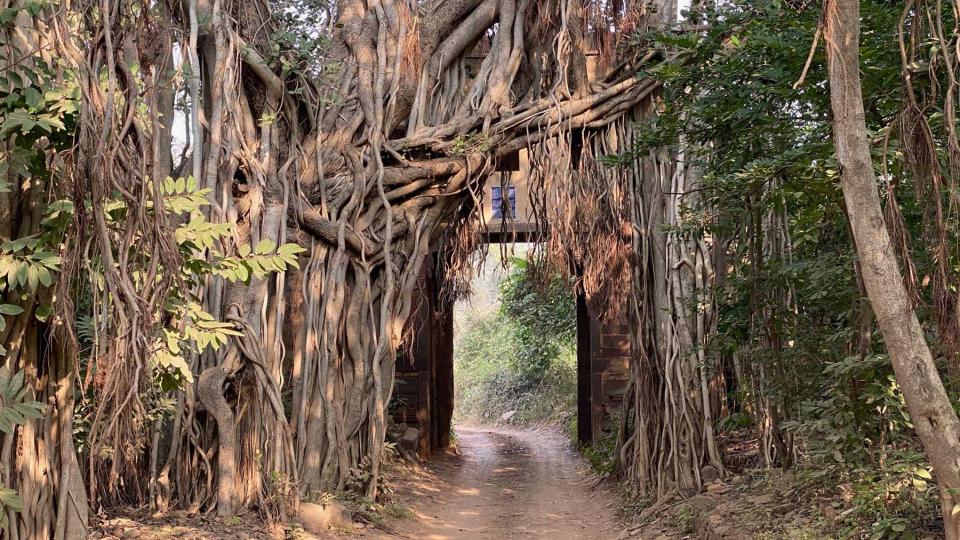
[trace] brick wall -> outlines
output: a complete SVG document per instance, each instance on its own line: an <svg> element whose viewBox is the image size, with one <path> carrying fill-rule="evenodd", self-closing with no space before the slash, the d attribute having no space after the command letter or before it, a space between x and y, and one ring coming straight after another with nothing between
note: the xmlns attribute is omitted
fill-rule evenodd
<svg viewBox="0 0 960 540"><path fill-rule="evenodd" d="M630 347L629 328L625 322L619 321L603 322L595 318L591 322L591 390L592 437L595 442L605 430L617 430L617 425L613 421L622 409L623 398L629 375Z"/></svg>
<svg viewBox="0 0 960 540"><path fill-rule="evenodd" d="M398 356L392 418L396 423L417 429L416 451L422 457L428 456L434 449L448 447L453 404L453 329L452 310L442 304L439 292L439 282L433 274L435 267L429 259L425 264L414 293L414 306L408 326L409 341Z"/></svg>

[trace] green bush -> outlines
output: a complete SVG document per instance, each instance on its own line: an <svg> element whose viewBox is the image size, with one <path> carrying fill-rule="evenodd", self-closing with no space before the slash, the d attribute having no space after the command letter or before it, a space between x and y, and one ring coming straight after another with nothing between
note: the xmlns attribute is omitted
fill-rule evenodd
<svg viewBox="0 0 960 540"><path fill-rule="evenodd" d="M525 259L513 258L510 262L510 271L500 286L501 313L514 327L518 348L515 367L518 371L541 377L548 373L553 363L575 349L576 329L576 308L572 292L573 284L570 280L555 274L542 278L536 273L537 265L532 265Z"/></svg>
<svg viewBox="0 0 960 540"><path fill-rule="evenodd" d="M590 464L595 473L602 476L608 476L613 474L616 468L618 455L617 446L617 442L618 434L616 430L605 430L597 441L593 443L581 446L581 452ZM611 425L615 426L619 425L620 420L618 416L610 420ZM576 440L575 433L571 435L571 440Z"/></svg>
<svg viewBox="0 0 960 540"><path fill-rule="evenodd" d="M575 305L572 292L572 284L558 276L551 276L544 285L537 281L526 260L511 259L509 273L500 285L499 296L502 305L499 310L471 321L467 331L457 343L455 351L456 421L479 424L497 422L504 413L516 411L510 419L511 423L524 424L561 421L574 411L576 395Z"/></svg>
<svg viewBox="0 0 960 540"><path fill-rule="evenodd" d="M935 529L939 522L937 490L933 485L928 463L920 452L903 398L886 355L874 354L866 357L852 356L826 363L819 394L800 403L797 420L785 422L785 427L797 434L803 442L807 461L803 466L808 477L815 478L827 486L850 485L849 510L836 526L842 536L870 530L870 539L912 538L909 531Z"/></svg>

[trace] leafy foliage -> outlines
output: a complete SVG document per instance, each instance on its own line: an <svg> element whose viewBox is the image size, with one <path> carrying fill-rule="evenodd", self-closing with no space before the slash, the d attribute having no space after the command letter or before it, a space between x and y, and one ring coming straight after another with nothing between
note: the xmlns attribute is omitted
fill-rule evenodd
<svg viewBox="0 0 960 540"><path fill-rule="evenodd" d="M855 250L849 235L833 146L823 47L816 49L808 65L808 54L821 17L821 3L786 3L779 0L735 1L703 6L687 14L689 23L709 28L702 32L638 34L635 45L655 44L676 50L685 61L664 65L645 74L663 81L663 110L638 128L637 154L664 146L681 146L702 174L703 206L686 212L679 234L711 238L728 246L723 278L713 292L718 312L717 331L708 348L708 361L726 369L733 399L719 425L723 431L758 430L756 405L768 399L777 409L785 438L795 441L804 465L813 465L814 476L851 482L853 493L843 532L872 530L876 538L897 538L932 521L935 496L900 391L857 284ZM876 168L890 173L902 187L895 192L910 238L923 238L923 214L893 126L903 106L900 67L893 33L903 6L881 1L861 2L862 20L861 62L868 129L876 142ZM934 274L935 258L923 242L912 241L908 253L920 276ZM929 287L924 289L918 310L933 340L937 339ZM790 248L779 255L771 249L780 237ZM866 319L870 327L864 343L861 325ZM612 164L629 155L608 158Z"/></svg>
<svg viewBox="0 0 960 540"><path fill-rule="evenodd" d="M179 224L173 234L181 257L177 273L182 286L173 288L163 305L165 323L154 338L152 359L157 392L162 393L183 387L194 382L189 359L207 349L216 350L227 343L231 336L237 337L242 335L233 322L221 321L202 309L201 302L195 293L208 276L219 276L231 282L251 283L253 279L263 279L274 273L298 266L298 255L305 250L295 244L276 245L268 240L261 241L256 246L242 245L232 254L226 254L222 246L234 238L231 224L217 224L207 221L203 210L208 206L209 190L200 188L192 177L174 179L168 178L158 185L164 211ZM81 342L90 343L109 321L102 320L88 305L81 310L76 323L77 337ZM108 226L123 217L124 206L120 199L105 203ZM51 206L50 219L66 219L73 211L73 205L66 201L59 201ZM97 266L101 261L94 261L90 266L99 295L104 292L102 269ZM169 411L171 407L159 405L165 399L157 395L151 400L158 405L157 410ZM81 410L77 423L81 432L88 421ZM144 279L137 274L134 279Z"/></svg>
<svg viewBox="0 0 960 540"><path fill-rule="evenodd" d="M220 246L233 235L233 225L208 222L201 210L207 205L208 189L200 189L192 177L175 179L167 178L160 187L166 211L173 216L189 218L176 229L174 236L183 259L180 272L187 289L174 291L166 303L166 310L172 321L156 341L154 360L161 389L168 390L194 381L187 358L208 348L215 350L227 343L229 337L242 335L231 322L217 321L213 316L202 309L200 301L191 291L197 290L207 275L219 276L231 282L250 283L252 279L264 279L272 273L298 267L297 256L306 250L295 244L286 244L278 247L271 240L262 240L255 246L241 244L235 255L225 255Z"/></svg>
<svg viewBox="0 0 960 540"><path fill-rule="evenodd" d="M26 399L29 389L24 382L24 373L21 369L13 375L8 367L4 366L0 368L0 432L10 435L16 425L22 425L29 419L42 418L45 407L42 403ZM0 527L7 531L7 510L11 509L17 512L23 511L23 503L16 491L0 485Z"/></svg>
<svg viewBox="0 0 960 540"><path fill-rule="evenodd" d="M537 280L528 261L520 258L514 258L509 261L510 270L500 286L501 313L515 325L519 362L515 367L519 371L538 376L549 371L551 362L569 351L576 338L576 309L572 292L573 286L569 279L556 275L550 275L543 284Z"/></svg>
<svg viewBox="0 0 960 540"><path fill-rule="evenodd" d="M482 423L496 422L505 412L516 411L510 422L521 423L561 420L572 412L576 394L575 315L571 284L559 276L552 276L545 288L534 279L526 260L515 258L510 260L509 272L500 284L499 295L501 306L498 311L474 321L458 343L455 352L456 413L460 419Z"/></svg>
<svg viewBox="0 0 960 540"><path fill-rule="evenodd" d="M43 404L35 401L25 400L29 389L25 384L23 371L18 371L12 375L10 369L5 366L0 368L0 431L9 435L15 425L23 424L28 418L41 418L45 408Z"/></svg>

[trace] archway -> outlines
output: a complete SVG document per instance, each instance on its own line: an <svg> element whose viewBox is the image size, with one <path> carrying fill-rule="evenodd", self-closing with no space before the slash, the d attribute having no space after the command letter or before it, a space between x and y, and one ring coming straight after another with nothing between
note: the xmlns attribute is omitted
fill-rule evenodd
<svg viewBox="0 0 960 540"><path fill-rule="evenodd" d="M398 356L392 413L394 422L402 427L401 443L409 451L415 451L421 458L449 446L454 407L454 308L441 292L444 275L440 275L435 252L422 271L415 293L414 312L408 331L411 341L405 351ZM629 373L630 342L628 325L620 320L605 321L590 309L588 298L579 289L576 293L576 436L580 445L594 443L600 439L605 431L617 429L615 419L620 411ZM485 200L490 214L485 241L491 244L506 242L527 243L537 238L532 223L521 219L512 223L509 232L503 232L502 221L491 208L501 200L492 193L497 186L488 186ZM524 198L521 193L512 211L514 216L525 217ZM512 184L523 184L523 166L512 174Z"/></svg>

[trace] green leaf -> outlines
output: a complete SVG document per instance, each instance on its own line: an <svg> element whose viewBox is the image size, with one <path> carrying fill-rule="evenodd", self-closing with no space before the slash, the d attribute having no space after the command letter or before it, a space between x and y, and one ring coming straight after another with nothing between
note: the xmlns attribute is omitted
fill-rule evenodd
<svg viewBox="0 0 960 540"><path fill-rule="evenodd" d="M11 304L0 304L0 314L5 315L18 315L24 312L23 308L19 306Z"/></svg>
<svg viewBox="0 0 960 540"><path fill-rule="evenodd" d="M9 390L10 380L12 375L9 369L5 366L0 369L0 397L5 398L10 394Z"/></svg>
<svg viewBox="0 0 960 540"><path fill-rule="evenodd" d="M48 304L43 304L36 309L34 314L37 319L42 322L46 322L52 312L52 306Z"/></svg>
<svg viewBox="0 0 960 540"><path fill-rule="evenodd" d="M287 243L282 245L278 248L276 252L278 255L289 256L295 256L308 250L295 243Z"/></svg>
<svg viewBox="0 0 960 540"><path fill-rule="evenodd" d="M52 276L47 268L41 266L36 269L39 279L40 283L45 287L49 287L53 282Z"/></svg>
<svg viewBox="0 0 960 540"><path fill-rule="evenodd" d="M29 287L31 291L37 291L39 284L39 274L38 267L30 265L31 266L27 266L27 282Z"/></svg>
<svg viewBox="0 0 960 540"><path fill-rule="evenodd" d="M4 487L0 487L0 503L16 512L22 512L24 507L21 499L15 490Z"/></svg>
<svg viewBox="0 0 960 540"><path fill-rule="evenodd" d="M16 282L17 286L21 287L27 284L28 280L29 266L24 264L20 264L16 269Z"/></svg>
<svg viewBox="0 0 960 540"><path fill-rule="evenodd" d="M0 396L2 400L0 404L0 431L10 434L15 424L24 424L28 418L42 418L45 405L36 401L22 399L30 389L24 385L24 371L18 371L11 376L10 369L5 366L0 369Z"/></svg>
<svg viewBox="0 0 960 540"><path fill-rule="evenodd" d="M0 249L14 253L16 253L30 246L35 246L38 239L35 235L31 235L7 241L0 244Z"/></svg>
<svg viewBox="0 0 960 540"><path fill-rule="evenodd" d="M41 103L42 97L39 91L33 87L28 87L23 90L25 100L28 106L29 107L35 109Z"/></svg>
<svg viewBox="0 0 960 540"><path fill-rule="evenodd" d="M268 273L263 267L260 262L256 259L250 259L246 261L246 262L250 268L253 275L259 278L264 276Z"/></svg>
<svg viewBox="0 0 960 540"><path fill-rule="evenodd" d="M263 239L258 243L254 249L254 252L259 255L269 254L273 252L276 246L275 242L269 239Z"/></svg>
<svg viewBox="0 0 960 540"><path fill-rule="evenodd" d="M235 269L235 273L238 281L246 283L250 277L250 272L248 267L242 264L238 264Z"/></svg>
<svg viewBox="0 0 960 540"><path fill-rule="evenodd" d="M4 8L0 10L0 24L7 24L14 20L18 13L19 13L19 9L15 8Z"/></svg>
<svg viewBox="0 0 960 540"><path fill-rule="evenodd" d="M7 391L3 397L8 401L13 400L15 395L18 394L24 383L24 373L21 369L14 373L10 379Z"/></svg>

